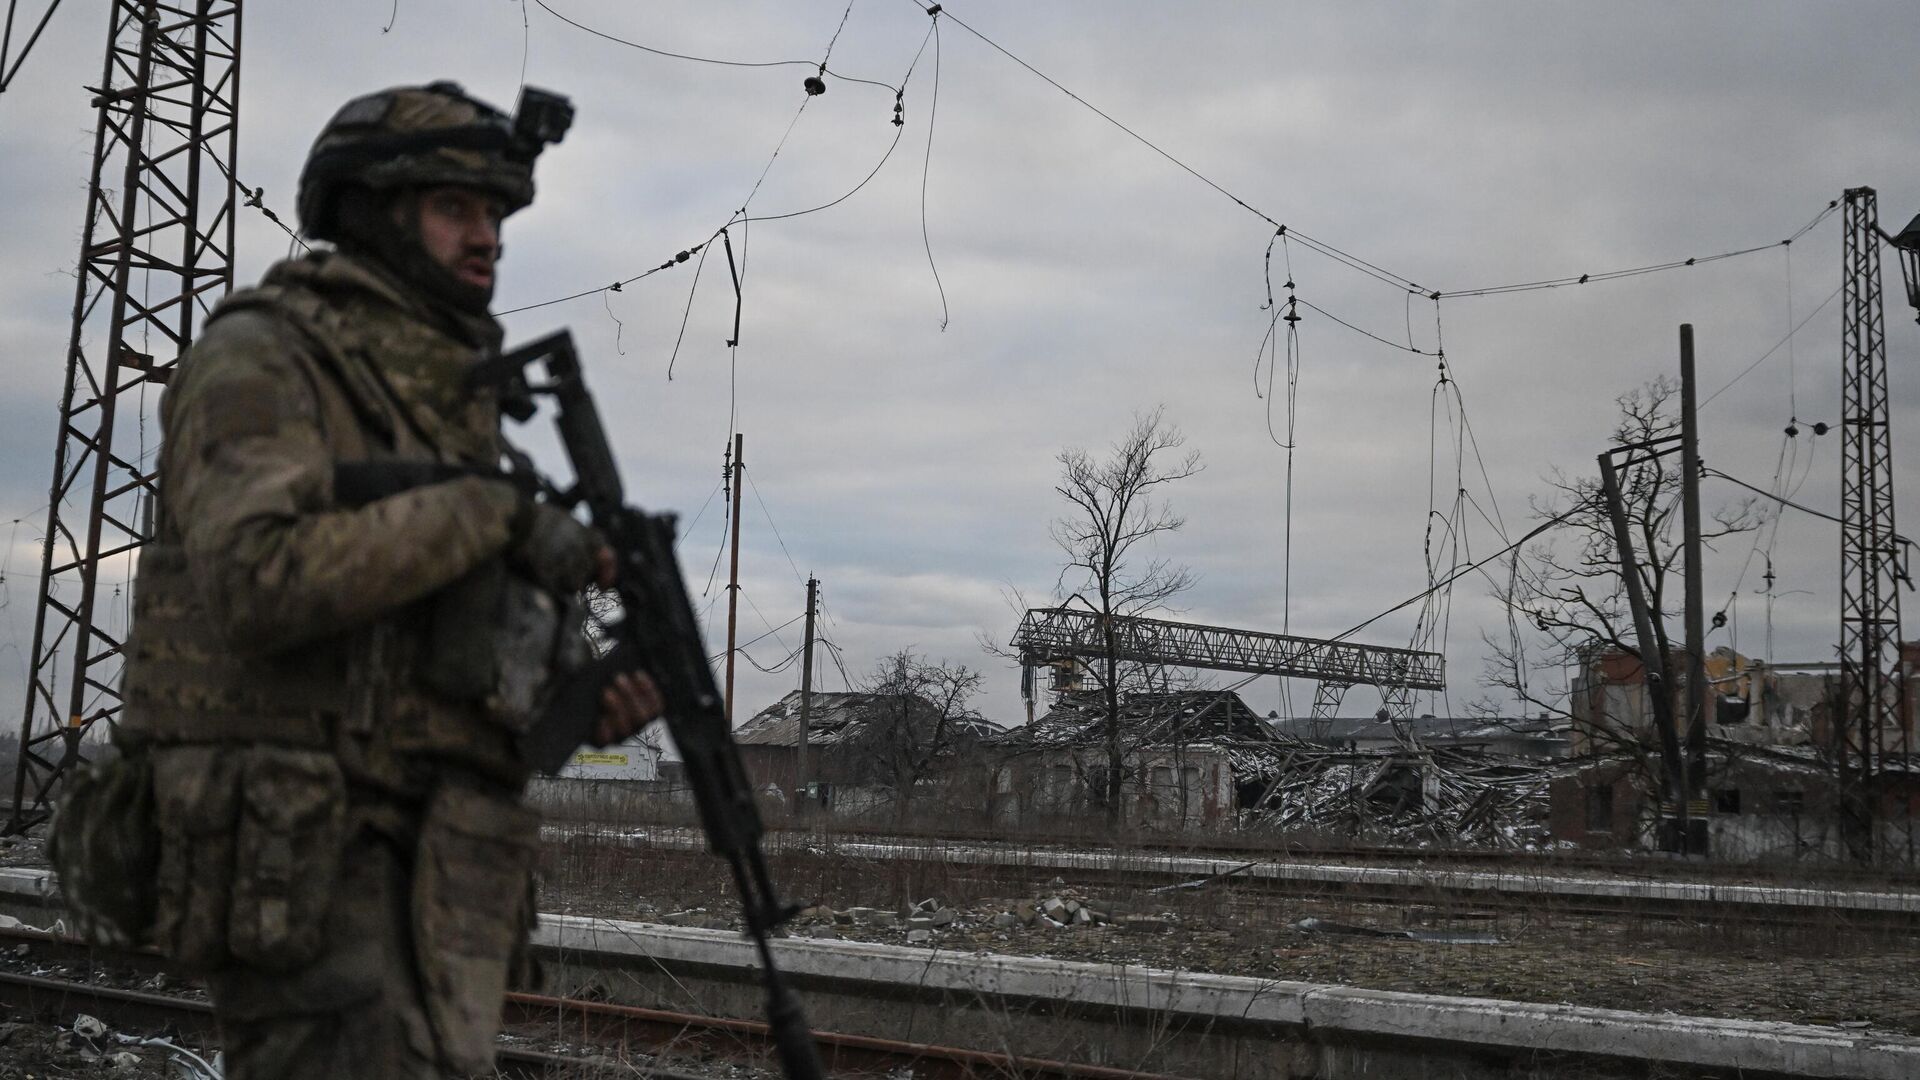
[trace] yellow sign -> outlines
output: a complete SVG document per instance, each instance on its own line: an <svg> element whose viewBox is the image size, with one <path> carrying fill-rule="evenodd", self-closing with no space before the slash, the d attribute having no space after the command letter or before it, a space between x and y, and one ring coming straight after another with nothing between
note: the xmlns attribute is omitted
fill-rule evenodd
<svg viewBox="0 0 1920 1080"><path fill-rule="evenodd" d="M628 755L623 753L597 752L584 751L576 753L570 764L584 765L624 766L629 763Z"/></svg>

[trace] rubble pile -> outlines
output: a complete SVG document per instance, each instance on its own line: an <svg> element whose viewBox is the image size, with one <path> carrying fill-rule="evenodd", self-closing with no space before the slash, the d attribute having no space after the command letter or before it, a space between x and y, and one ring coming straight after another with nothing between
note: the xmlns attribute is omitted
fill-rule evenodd
<svg viewBox="0 0 1920 1080"><path fill-rule="evenodd" d="M1310 831L1400 844L1463 843L1500 848L1532 848L1548 841L1550 763L1504 757L1469 748L1427 747L1410 740L1386 750L1338 750L1294 740L1278 747L1264 770L1265 790L1249 815L1248 825L1280 831Z"/></svg>

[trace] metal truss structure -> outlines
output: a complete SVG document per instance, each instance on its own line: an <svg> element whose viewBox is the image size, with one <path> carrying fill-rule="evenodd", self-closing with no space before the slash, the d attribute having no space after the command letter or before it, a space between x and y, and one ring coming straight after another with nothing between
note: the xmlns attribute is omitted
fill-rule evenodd
<svg viewBox="0 0 1920 1080"><path fill-rule="evenodd" d="M1911 747L1898 672L1900 632L1899 584L1905 577L1895 527L1887 365L1876 192L1862 186L1844 192L1843 253L1842 363L1841 700L1853 713L1843 737L1855 819L1855 856L1868 856L1873 848L1877 775L1891 756L1905 769ZM1909 850L1912 845L1911 822L1906 823Z"/></svg>
<svg viewBox="0 0 1920 1080"><path fill-rule="evenodd" d="M93 93L98 116L63 395L12 817L6 831L17 833L43 821L61 776L84 758L88 729L117 719L122 641L130 616L134 553L152 533L156 438L145 430L148 390L165 383L207 306L232 287L241 4L239 0L112 0L104 73Z"/></svg>
<svg viewBox="0 0 1920 1080"><path fill-rule="evenodd" d="M1329 719L1348 686L1366 684L1381 688L1390 712L1398 705L1410 710L1413 691L1445 689L1443 656L1438 653L1119 615L1111 620L1116 660L1319 680L1313 715L1317 720ZM1064 659L1085 660L1107 655L1103 617L1095 612L1064 608L1028 609L1010 645L1018 650L1023 667L1033 667Z"/></svg>
<svg viewBox="0 0 1920 1080"><path fill-rule="evenodd" d="M0 93L4 93L13 80L25 58L39 38L62 0L47 0L37 20L32 20L32 29L28 31L27 20L18 20L20 0L8 0L4 28L0 28ZM16 27L24 35L16 51Z"/></svg>

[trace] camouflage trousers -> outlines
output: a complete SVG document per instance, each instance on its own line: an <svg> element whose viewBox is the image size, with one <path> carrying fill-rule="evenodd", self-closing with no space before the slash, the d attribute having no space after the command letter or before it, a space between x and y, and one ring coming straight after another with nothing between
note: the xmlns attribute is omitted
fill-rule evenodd
<svg viewBox="0 0 1920 1080"><path fill-rule="evenodd" d="M336 894L327 916L322 954L315 962L292 974L273 974L231 967L208 977L208 987L220 1024L227 1080L317 1080L352 1077L428 1080L454 1075L441 1067L414 956L411 904L412 859L392 839L364 829L347 844Z"/></svg>

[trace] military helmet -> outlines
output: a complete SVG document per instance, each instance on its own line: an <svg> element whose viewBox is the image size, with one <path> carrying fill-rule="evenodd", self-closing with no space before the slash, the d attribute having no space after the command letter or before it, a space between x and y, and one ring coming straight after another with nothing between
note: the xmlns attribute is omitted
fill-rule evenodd
<svg viewBox="0 0 1920 1080"><path fill-rule="evenodd" d="M298 216L305 232L316 239L339 240L338 195L346 186L359 185L377 191L446 184L474 187L501 197L510 213L528 205L534 196L533 162L547 144L560 142L572 120L572 109L566 97L526 86L513 118L466 94L456 82L440 81L420 87L398 87L358 97L344 105L323 128L307 158L299 181Z"/></svg>

